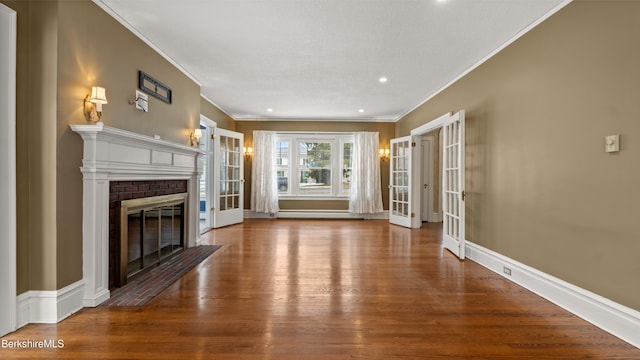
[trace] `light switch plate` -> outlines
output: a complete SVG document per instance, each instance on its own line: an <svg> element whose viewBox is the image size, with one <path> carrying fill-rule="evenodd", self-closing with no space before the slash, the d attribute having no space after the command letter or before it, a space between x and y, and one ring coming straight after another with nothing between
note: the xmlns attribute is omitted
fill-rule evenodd
<svg viewBox="0 0 640 360"><path fill-rule="evenodd" d="M136 96L135 105L136 109L144 112L148 112L149 108L148 107L148 95L138 90L136 90Z"/></svg>
<svg viewBox="0 0 640 360"><path fill-rule="evenodd" d="M619 150L619 135L610 135L605 137L605 150L607 153L618 152Z"/></svg>

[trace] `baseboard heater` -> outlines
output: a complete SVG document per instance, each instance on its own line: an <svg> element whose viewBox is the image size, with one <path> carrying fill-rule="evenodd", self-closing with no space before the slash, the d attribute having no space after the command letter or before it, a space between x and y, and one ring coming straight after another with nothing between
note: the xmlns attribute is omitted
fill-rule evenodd
<svg viewBox="0 0 640 360"><path fill-rule="evenodd" d="M246 211L244 216L247 218L278 218L301 219L388 219L388 213L387 211L377 214L359 214L351 213L346 210L281 210L277 213L269 214Z"/></svg>

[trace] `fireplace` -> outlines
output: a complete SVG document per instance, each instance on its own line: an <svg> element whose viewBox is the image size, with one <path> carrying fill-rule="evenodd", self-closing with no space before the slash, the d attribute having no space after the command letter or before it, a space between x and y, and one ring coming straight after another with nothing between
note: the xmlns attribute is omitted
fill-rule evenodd
<svg viewBox="0 0 640 360"><path fill-rule="evenodd" d="M147 197L122 201L120 207L120 251L118 264L119 284L121 286L127 283L128 279L161 262L176 254L184 249L185 227L185 205L187 197L186 193Z"/></svg>
<svg viewBox="0 0 640 360"><path fill-rule="evenodd" d="M158 222L166 223L171 211L172 235L171 240L165 239L159 233L157 260L188 247L197 246L199 241L198 220L199 177L202 171L198 166L198 157L205 154L199 149L146 135L131 132L107 126L100 122L94 125L70 125L71 129L83 138L83 155L81 171L83 175L83 217L82 221L83 255L83 306L94 307L108 299L112 287L110 269L117 260L115 282L121 282L121 255L120 236L116 235L117 251L113 252L113 233L118 234L117 219L122 201L138 198L171 195L182 192L184 200L177 204L173 203L147 213L151 219L155 213ZM141 242L139 263L151 264L151 254L146 254L142 248L153 249ZM129 264L133 269L135 255L137 250L127 248L127 269L124 276L131 275L128 270ZM129 192L131 196L122 194L122 191ZM111 191L114 187L121 189L115 192ZM144 268L137 268L132 273L139 271ZM110 219L115 215L116 221Z"/></svg>
<svg viewBox="0 0 640 360"><path fill-rule="evenodd" d="M123 253L130 244L129 232L142 231L142 214L148 223L144 228L145 234L149 237L153 235L157 239L162 239L161 235L168 231L167 209L154 210L157 203L161 205L168 201L179 202L179 209L174 209L174 215L180 217L173 221L173 226L178 226L179 219L181 228L182 240L177 248L183 248L187 220L186 216L187 180L140 180L138 181L111 181L109 196L109 290L123 286L133 274L123 267L134 254L133 249L127 257L123 257ZM151 230L155 224L163 226L160 236ZM154 265L148 257L140 271ZM167 247L157 258L161 261L166 260ZM152 251L148 243L146 247L138 241L138 247L147 251ZM133 212L127 220L121 217L128 212ZM157 219L159 213L163 213L160 217L161 223ZM172 248L177 241L171 240ZM166 234L162 241L168 239ZM170 254L177 253L171 249ZM130 222L134 226L127 226ZM157 222L152 225L153 220Z"/></svg>

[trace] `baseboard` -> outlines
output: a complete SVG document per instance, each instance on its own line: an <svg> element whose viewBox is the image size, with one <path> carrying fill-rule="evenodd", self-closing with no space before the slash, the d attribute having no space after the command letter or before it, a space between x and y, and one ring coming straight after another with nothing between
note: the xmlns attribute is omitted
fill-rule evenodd
<svg viewBox="0 0 640 360"><path fill-rule="evenodd" d="M261 219L274 219L278 217L276 213L260 213L249 210L244 210L244 218Z"/></svg>
<svg viewBox="0 0 640 360"><path fill-rule="evenodd" d="M39 291L31 290L17 296L18 308L18 328L30 323L40 323L55 324L81 309L83 306L84 282L81 280L62 289L53 291Z"/></svg>
<svg viewBox="0 0 640 360"><path fill-rule="evenodd" d="M433 212L431 217L430 222L443 222L442 213L438 212Z"/></svg>
<svg viewBox="0 0 640 360"><path fill-rule="evenodd" d="M476 244L466 241L466 257L516 283L600 328L640 349L640 312L632 309L545 273ZM510 269L511 275L504 274L505 267Z"/></svg>
<svg viewBox="0 0 640 360"><path fill-rule="evenodd" d="M86 307L96 307L102 303L110 298L110 292L107 288L95 294L95 296L91 298L83 297L82 302L83 306Z"/></svg>
<svg viewBox="0 0 640 360"><path fill-rule="evenodd" d="M368 220L377 219L388 219L388 210L381 213L373 214L357 214L351 213L345 210L282 210L277 213L257 213L249 210L245 210L245 218L260 218L264 219L277 218L302 219L364 219Z"/></svg>

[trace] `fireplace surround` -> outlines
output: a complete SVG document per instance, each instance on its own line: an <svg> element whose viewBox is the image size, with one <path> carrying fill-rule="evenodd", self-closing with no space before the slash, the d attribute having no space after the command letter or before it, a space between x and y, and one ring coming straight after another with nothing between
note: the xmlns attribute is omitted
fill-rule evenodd
<svg viewBox="0 0 640 360"><path fill-rule="evenodd" d="M204 154L201 150L161 139L107 126L100 122L94 125L70 125L71 129L83 138L83 157L81 171L83 175L83 217L82 221L83 255L83 307L95 307L109 298L109 244L110 186L112 182L132 181L164 181L181 180L186 181L186 189L184 243L185 247L196 246L199 238L198 225L198 187L201 171L198 167L198 157Z"/></svg>

